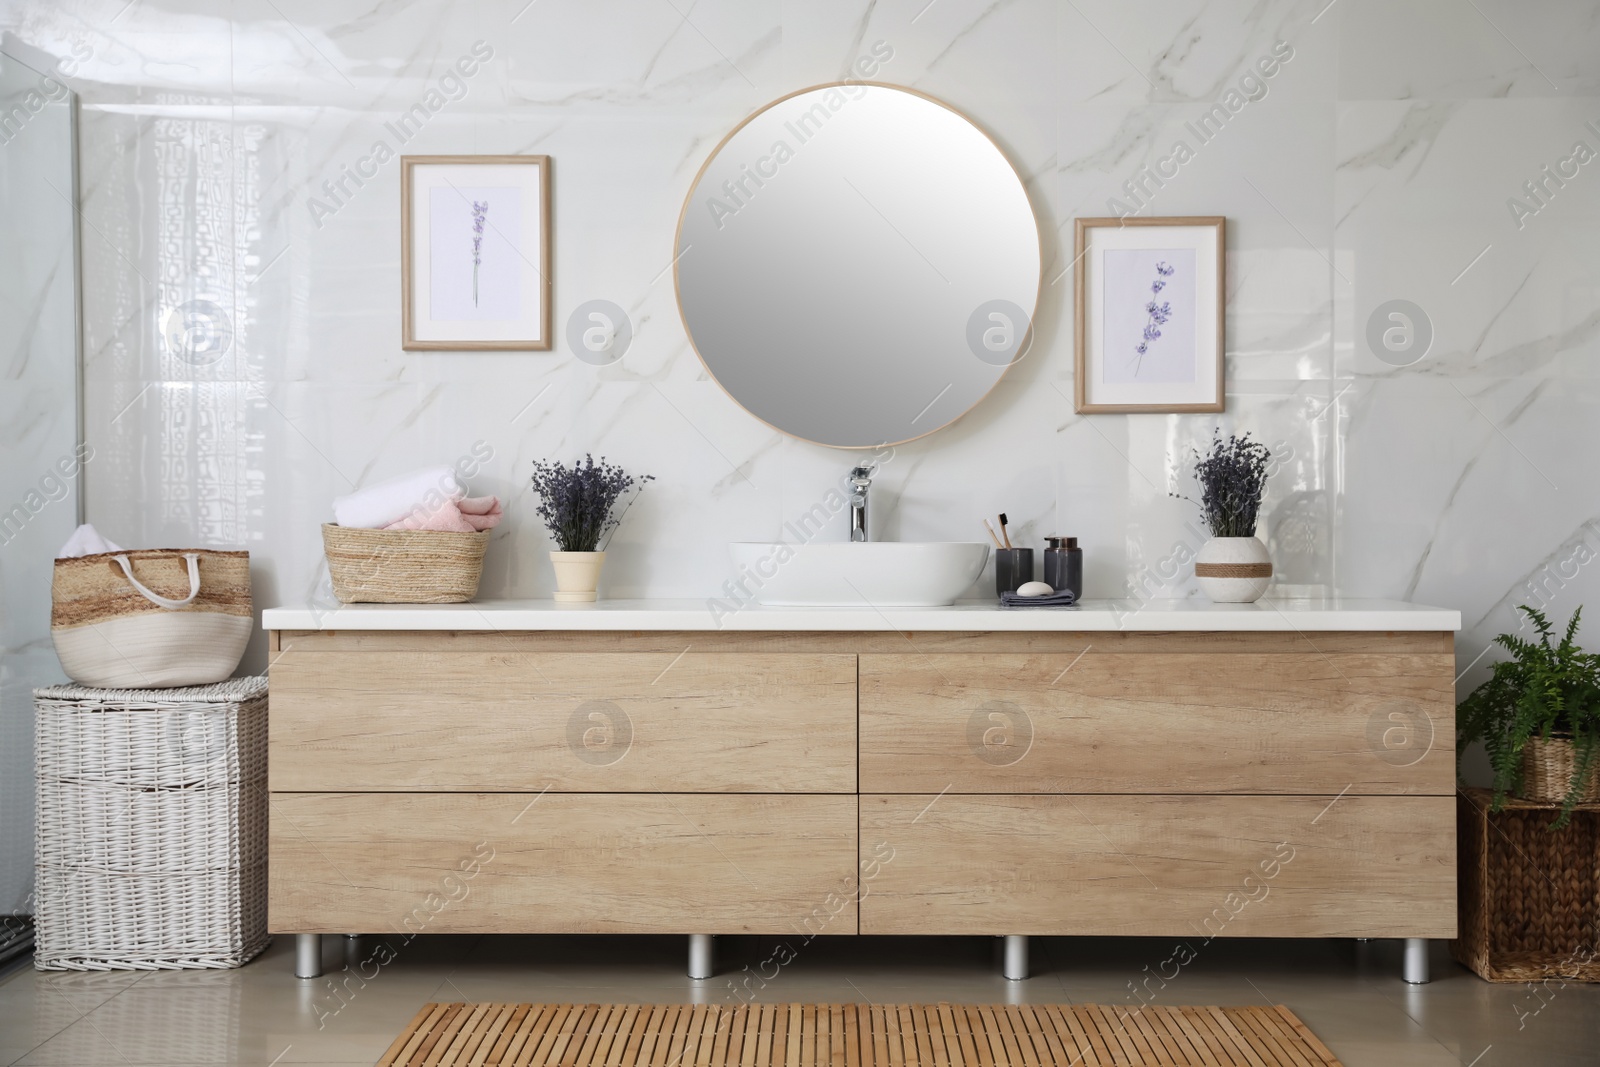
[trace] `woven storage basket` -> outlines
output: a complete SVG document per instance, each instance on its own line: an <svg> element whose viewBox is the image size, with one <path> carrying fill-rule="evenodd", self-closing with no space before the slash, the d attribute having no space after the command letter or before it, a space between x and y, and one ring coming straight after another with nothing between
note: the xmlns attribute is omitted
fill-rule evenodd
<svg viewBox="0 0 1600 1067"><path fill-rule="evenodd" d="M36 968L61 970L220 968L240 966L266 948L267 679L254 677L186 689L114 690L59 686L34 690L37 729Z"/></svg>
<svg viewBox="0 0 1600 1067"><path fill-rule="evenodd" d="M322 528L325 551L335 597L342 603L456 603L470 600L477 594L489 532L458 532L375 530L324 524Z"/></svg>
<svg viewBox="0 0 1600 1067"><path fill-rule="evenodd" d="M55 560L53 571L51 629L53 642L64 671L81 685L116 688L197 686L225 680L236 670L254 628L248 552L201 549L161 549L106 553Z"/></svg>
<svg viewBox="0 0 1600 1067"><path fill-rule="evenodd" d="M1483 789L1464 789L1458 798L1458 939L1451 942L1452 956L1484 978L1496 982L1524 982L1556 977L1585 982L1600 982L1600 804L1576 808L1567 827L1551 831L1560 805L1509 798L1501 812L1490 813L1491 792Z"/></svg>
<svg viewBox="0 0 1600 1067"><path fill-rule="evenodd" d="M1576 768L1576 754L1571 740L1553 739L1548 741L1534 736L1527 741L1522 754L1523 784L1518 794L1525 800L1560 803L1566 796ZM1600 803L1600 757L1590 767L1586 783L1579 796L1579 803Z"/></svg>

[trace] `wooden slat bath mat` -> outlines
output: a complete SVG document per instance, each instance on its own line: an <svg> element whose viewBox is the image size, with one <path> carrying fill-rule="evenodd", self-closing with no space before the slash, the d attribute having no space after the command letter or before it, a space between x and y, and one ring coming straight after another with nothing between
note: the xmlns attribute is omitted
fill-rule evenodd
<svg viewBox="0 0 1600 1067"><path fill-rule="evenodd" d="M425 1005L379 1062L379 1067L456 1067L460 1065L526 1065L530 1067L1078 1067L1165 1065L1171 1067L1338 1067L1335 1056L1285 1007L1145 1007L1141 1013L1094 1005L1009 1005L1003 1006L819 1004L741 1005L586 1005L441 1003Z"/></svg>

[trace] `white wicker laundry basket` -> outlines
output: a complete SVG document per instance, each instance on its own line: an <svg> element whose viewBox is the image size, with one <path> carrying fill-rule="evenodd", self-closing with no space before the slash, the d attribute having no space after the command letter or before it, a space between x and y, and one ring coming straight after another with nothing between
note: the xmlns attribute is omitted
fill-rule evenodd
<svg viewBox="0 0 1600 1067"><path fill-rule="evenodd" d="M120 690L59 686L34 690L37 729L36 968L75 970L215 968L239 967L266 948L267 678L251 677L191 688Z"/></svg>

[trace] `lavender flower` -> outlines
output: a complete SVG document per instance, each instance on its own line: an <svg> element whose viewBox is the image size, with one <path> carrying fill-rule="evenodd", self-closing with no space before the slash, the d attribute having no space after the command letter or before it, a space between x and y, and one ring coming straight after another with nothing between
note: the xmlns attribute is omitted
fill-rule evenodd
<svg viewBox="0 0 1600 1067"><path fill-rule="evenodd" d="M1162 336L1159 327L1168 323L1171 316L1171 306L1169 302L1158 303L1153 299L1145 305L1147 321L1142 333L1142 340L1135 350L1136 354L1134 373L1138 374L1143 357L1147 352L1151 343ZM1166 279L1175 273L1175 268L1164 262L1158 261L1155 266L1158 276L1151 284L1151 292L1153 297L1158 295L1167 285Z"/></svg>
<svg viewBox="0 0 1600 1067"><path fill-rule="evenodd" d="M612 508L624 493L637 483L642 493L643 483L655 479L647 475L637 479L628 475L618 466L606 463L604 456L598 464L587 453L584 461L569 468L559 462L535 461L532 486L542 500L535 512L544 522L561 551L597 551L602 537L619 525L622 516L611 516Z"/></svg>
<svg viewBox="0 0 1600 1067"><path fill-rule="evenodd" d="M473 259L473 285L474 307L478 306L478 273L481 262L481 250L487 211L489 206L488 202L473 201L472 207L473 227L474 236L472 241Z"/></svg>
<svg viewBox="0 0 1600 1067"><path fill-rule="evenodd" d="M1211 450L1204 456L1194 449L1194 474L1202 489L1201 505L1206 523L1214 537L1249 537L1254 535L1271 453L1262 443L1251 441L1249 433L1241 437L1231 435L1225 442L1220 436L1220 430L1214 430ZM1180 494L1172 493L1178 499L1191 499Z"/></svg>

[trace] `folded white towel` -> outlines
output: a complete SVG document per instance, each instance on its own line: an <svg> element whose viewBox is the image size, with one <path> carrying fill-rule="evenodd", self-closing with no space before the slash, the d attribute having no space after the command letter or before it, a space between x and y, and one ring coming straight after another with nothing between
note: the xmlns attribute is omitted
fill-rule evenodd
<svg viewBox="0 0 1600 1067"><path fill-rule="evenodd" d="M433 510L443 501L463 494L452 467L444 464L424 468L335 499L333 505L334 519L340 526L375 529L385 527L418 509Z"/></svg>
<svg viewBox="0 0 1600 1067"><path fill-rule="evenodd" d="M83 524L78 527L59 551L56 558L71 558L104 553L122 551L121 547L106 539L90 524Z"/></svg>

